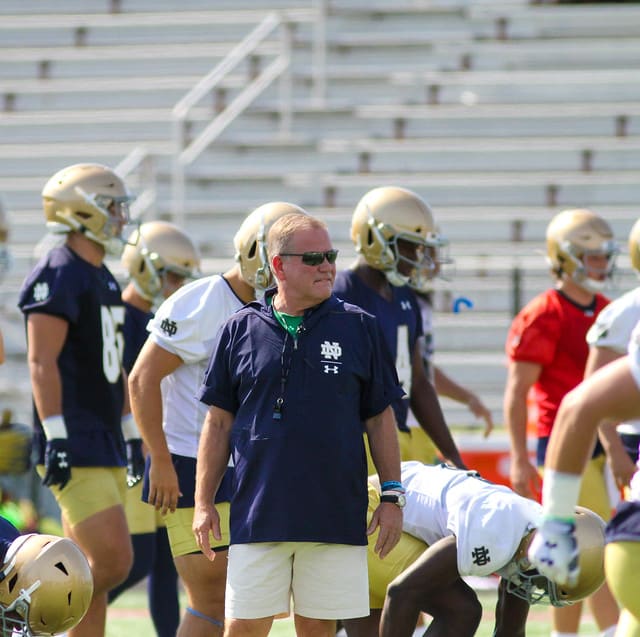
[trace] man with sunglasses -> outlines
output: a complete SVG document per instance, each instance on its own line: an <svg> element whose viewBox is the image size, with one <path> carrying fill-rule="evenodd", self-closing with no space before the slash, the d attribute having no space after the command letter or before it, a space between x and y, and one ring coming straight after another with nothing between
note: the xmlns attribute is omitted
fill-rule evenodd
<svg viewBox="0 0 640 637"><path fill-rule="evenodd" d="M393 402L397 424L402 460L415 459L415 448L407 422L409 406L420 426L428 435L444 457L457 467L465 467L445 421L435 389L427 376L422 359L419 338L422 334L422 318L413 289L423 289L433 263L426 253L428 246L433 245L434 226L432 214L428 206L417 194L399 187L380 187L365 194L357 205L352 218L351 236L359 256L353 267L338 274L334 291L337 296L366 310L376 317L388 348L396 363L397 372L406 396ZM369 472L373 474L373 465L369 462Z"/></svg>
<svg viewBox="0 0 640 637"><path fill-rule="evenodd" d="M104 263L106 254L119 256L124 248L123 229L128 220L128 207L131 197L123 180L109 167L93 163L72 165L56 173L45 185L42 194L45 217L49 231L65 235L65 243L44 255L24 282L19 297L19 306L26 319L28 356L34 403L34 444L37 467L45 485L50 487L60 507L65 535L74 540L88 557L94 578L93 599L85 617L68 635L98 637L104 634L107 593L126 578L132 564L132 548L123 505L126 492L126 471L125 438L139 438L135 425L124 431L122 415L125 407L125 375L122 368L124 308L118 283Z"/></svg>
<svg viewBox="0 0 640 637"><path fill-rule="evenodd" d="M277 284L260 302L250 303L228 320L218 333L199 398L209 407L202 432L197 461L194 530L202 552L214 560L207 538L221 536L217 507L212 504L231 454L236 470L230 517L231 545L229 551L225 614L225 636L266 637L275 616L288 612L292 597L298 636L334 637L336 619L368 615L367 534L379 528L376 550L383 558L399 540L402 525L399 452L391 402L402 395L393 363L384 345L374 317L332 295L337 251L332 248L326 225L311 216L285 216L274 223L268 234L269 261ZM387 491L367 528L367 473L361 423L366 423L373 457L382 482L398 486L393 494Z"/></svg>

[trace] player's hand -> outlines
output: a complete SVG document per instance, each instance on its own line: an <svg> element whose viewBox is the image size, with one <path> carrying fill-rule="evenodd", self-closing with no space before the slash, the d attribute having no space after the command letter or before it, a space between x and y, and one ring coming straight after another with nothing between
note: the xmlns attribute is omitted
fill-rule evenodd
<svg viewBox="0 0 640 637"><path fill-rule="evenodd" d="M542 575L559 584L573 586L577 583L579 572L579 554L575 531L575 523L554 518L550 518L545 520L535 534L528 551L529 559Z"/></svg>
<svg viewBox="0 0 640 637"><path fill-rule="evenodd" d="M63 438L58 438L47 441L45 452L45 475L42 482L45 486L57 485L62 490L71 478L71 456L68 445L68 440Z"/></svg>
<svg viewBox="0 0 640 637"><path fill-rule="evenodd" d="M127 471L127 484L129 488L133 487L143 479L145 468L145 460L142 448L142 439L131 439L126 441Z"/></svg>

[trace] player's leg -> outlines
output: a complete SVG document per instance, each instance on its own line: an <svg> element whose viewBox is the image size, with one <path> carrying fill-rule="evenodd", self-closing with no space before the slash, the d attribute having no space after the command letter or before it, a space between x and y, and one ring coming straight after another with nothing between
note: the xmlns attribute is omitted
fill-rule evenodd
<svg viewBox="0 0 640 637"><path fill-rule="evenodd" d="M180 621L180 610L178 586L178 577L171 553L167 531L163 521L156 531L155 552L151 571L148 582L148 592L150 613L158 637L175 637Z"/></svg>
<svg viewBox="0 0 640 637"><path fill-rule="evenodd" d="M187 607L178 628L177 637L209 637L222 634L224 623L224 608L226 577L227 572L228 522L229 504L216 505L221 518L222 539L218 541L211 536L211 545L216 553L216 559L210 561L199 550L192 531L193 508L180 508L165 517L171 548L176 569L184 585L187 597Z"/></svg>
<svg viewBox="0 0 640 637"><path fill-rule="evenodd" d="M126 485L125 478L125 469L74 467L71 481L62 490L52 489L60 505L65 533L79 545L89 560L94 578L94 594L89 610L81 622L68 633L73 637L94 637L104 634L108 591L124 581L131 567L133 555L129 532L123 506Z"/></svg>
<svg viewBox="0 0 640 637"><path fill-rule="evenodd" d="M142 485L140 481L135 487L127 489L124 508L133 547L133 564L126 579L116 587L110 590L108 596L109 603L116 599L119 595L142 580L149 574L153 560L153 556L155 552L155 509L141 499L142 493Z"/></svg>
<svg viewBox="0 0 640 637"><path fill-rule="evenodd" d="M456 537L450 536L440 540L430 547L408 568L389 585L382 615L380 635L384 637L410 636L415 628L420 611L428 612L434 619L425 635L436 635L455 634L459 637L473 636L480 619L482 610L474 592L460 579L457 568L457 556ZM445 633L446 626L454 626L456 632Z"/></svg>

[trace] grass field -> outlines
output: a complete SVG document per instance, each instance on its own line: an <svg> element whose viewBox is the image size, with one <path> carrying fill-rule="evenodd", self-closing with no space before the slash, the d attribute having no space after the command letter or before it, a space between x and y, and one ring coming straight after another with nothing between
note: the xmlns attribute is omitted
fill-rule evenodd
<svg viewBox="0 0 640 637"><path fill-rule="evenodd" d="M109 609L107 623L106 637L153 637L155 633L146 608L146 594L144 588L138 587L122 595ZM527 637L547 637L550 633L549 612L546 607L534 606L530 613L527 628ZM479 591L479 596L483 604L484 612L482 623L477 633L477 637L491 637L493 628L493 611L496 599L495 591ZM294 632L292 620L288 619L275 621L270 635L274 637L294 637ZM581 628L581 637L591 637L598 634L591 617L587 615Z"/></svg>

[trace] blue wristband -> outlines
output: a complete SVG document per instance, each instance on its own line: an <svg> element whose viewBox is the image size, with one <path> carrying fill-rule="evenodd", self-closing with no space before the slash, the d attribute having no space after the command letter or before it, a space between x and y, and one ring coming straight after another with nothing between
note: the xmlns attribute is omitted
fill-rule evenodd
<svg viewBox="0 0 640 637"><path fill-rule="evenodd" d="M383 492L391 490L398 490L405 491L401 483L402 482L394 481L384 481L381 485L381 491Z"/></svg>

